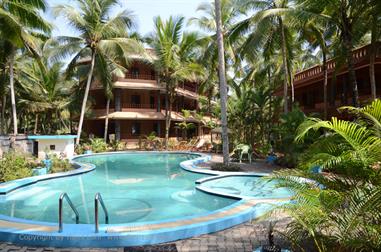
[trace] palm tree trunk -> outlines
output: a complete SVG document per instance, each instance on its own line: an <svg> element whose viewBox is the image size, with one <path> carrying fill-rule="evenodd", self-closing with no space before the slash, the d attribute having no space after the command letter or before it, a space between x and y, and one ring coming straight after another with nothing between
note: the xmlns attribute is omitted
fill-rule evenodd
<svg viewBox="0 0 381 252"><path fill-rule="evenodd" d="M109 98L107 99L106 110L105 126L104 133L104 141L107 142L108 129L109 119L109 110L110 104L110 100Z"/></svg>
<svg viewBox="0 0 381 252"><path fill-rule="evenodd" d="M377 35L377 22L376 18L373 18L372 28L371 35L370 56L369 54L370 59L369 72L370 78L371 92L372 98L375 99L377 98L376 84L375 73L375 63L377 47L377 43L376 39Z"/></svg>
<svg viewBox="0 0 381 252"><path fill-rule="evenodd" d="M7 129L6 125L5 114L6 98L7 98L5 93L4 93L2 101L1 119L1 134L5 134L6 132L6 127Z"/></svg>
<svg viewBox="0 0 381 252"><path fill-rule="evenodd" d="M323 55L323 69L324 81L323 86L324 98L324 120L326 120L328 115L327 116L328 112L328 74L327 63L326 52L325 47L322 51Z"/></svg>
<svg viewBox="0 0 381 252"><path fill-rule="evenodd" d="M167 81L166 80L166 85L165 102L165 124L166 122L165 129L165 150L168 150L169 131L170 129L170 119L171 115L169 105L169 90Z"/></svg>
<svg viewBox="0 0 381 252"><path fill-rule="evenodd" d="M10 55L9 62L10 80L10 84L11 102L12 111L13 125L13 134L16 136L18 133L17 117L16 104L15 98L14 79L14 52L12 51Z"/></svg>
<svg viewBox="0 0 381 252"><path fill-rule="evenodd" d="M227 116L227 86L225 72L224 46L221 16L221 4L220 0L215 0L215 7L217 30L217 34L218 56L219 70L220 92L221 114L222 137L223 153L223 163L228 166L229 163L229 141L228 137Z"/></svg>
<svg viewBox="0 0 381 252"><path fill-rule="evenodd" d="M343 39L345 50L347 61L349 78L349 82L352 89L352 98L353 106L355 107L359 107L359 99L358 88L354 66L354 62L352 54L353 46L352 37L349 31L344 31L343 34Z"/></svg>
<svg viewBox="0 0 381 252"><path fill-rule="evenodd" d="M38 120L38 113L36 113L35 118L34 131L33 132L35 136L37 134Z"/></svg>
<svg viewBox="0 0 381 252"><path fill-rule="evenodd" d="M287 52L286 43L285 32L282 19L280 17L278 18L280 29L281 27L281 48L283 63L282 61L284 73L285 74L284 79L283 95L284 99L284 113L288 113L288 79L289 81L288 72L289 74L287 59Z"/></svg>
<svg viewBox="0 0 381 252"><path fill-rule="evenodd" d="M89 72L84 96L82 104L81 113L78 128L78 130L76 142L77 146L80 142L80 137L81 135L84 118L84 117L86 110L86 105L90 88L93 74L95 63L95 58L96 54L94 50L92 52L91 59L91 63Z"/></svg>

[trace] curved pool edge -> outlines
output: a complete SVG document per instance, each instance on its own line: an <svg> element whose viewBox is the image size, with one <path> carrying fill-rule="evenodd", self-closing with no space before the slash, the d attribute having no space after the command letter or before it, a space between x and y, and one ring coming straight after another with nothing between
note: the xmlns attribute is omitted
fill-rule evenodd
<svg viewBox="0 0 381 252"><path fill-rule="evenodd" d="M34 246L61 247L108 247L137 246L155 244L179 240L226 229L258 217L267 212L273 203L276 203L280 199L266 200L256 200L234 195L239 201L229 206L207 213L169 220L158 221L143 223L100 225L100 233L94 233L94 224L64 224L64 232L58 233L58 223L43 222L14 218L7 216L0 215L0 240L20 244ZM74 157L71 161L81 167L77 169L66 173L45 175L8 182L7 193L16 190L21 187L46 180L51 179L82 174L96 169L95 165L75 161L76 159L86 156L131 153L135 153L130 151L128 152L113 152L82 155ZM250 175L246 173L218 172L199 167L196 165L210 160L211 156L206 154L190 152L151 152L150 153L168 153L195 154L199 155L199 157L181 162L180 167L186 171L199 173L210 175L215 179L226 176L237 175ZM223 197L231 197L222 193L214 192L207 192ZM208 179L203 177L200 181ZM198 185L196 189L200 190Z"/></svg>

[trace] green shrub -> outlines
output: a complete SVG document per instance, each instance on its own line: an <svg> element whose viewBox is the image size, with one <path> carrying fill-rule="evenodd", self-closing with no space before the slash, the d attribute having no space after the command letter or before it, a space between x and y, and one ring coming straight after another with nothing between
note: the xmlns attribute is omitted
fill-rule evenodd
<svg viewBox="0 0 381 252"><path fill-rule="evenodd" d="M107 144L103 139L99 138L94 138L90 140L90 149L95 153L103 152L107 151Z"/></svg>
<svg viewBox="0 0 381 252"><path fill-rule="evenodd" d="M232 172L241 171L241 169L239 165L233 164L231 163L227 165L225 165L222 163L215 163L217 164L213 164L211 167L212 170L221 171L230 171Z"/></svg>
<svg viewBox="0 0 381 252"><path fill-rule="evenodd" d="M29 167L29 165L26 156L24 155L19 154L15 152L12 151L5 154L4 153L3 159L0 160L0 182L4 182L13 180L32 176L32 171Z"/></svg>
<svg viewBox="0 0 381 252"><path fill-rule="evenodd" d="M113 151L122 151L126 149L126 145L125 143L118 140L114 140L109 143L109 148Z"/></svg>
<svg viewBox="0 0 381 252"><path fill-rule="evenodd" d="M61 159L56 156L53 156L50 158L52 162L51 168L49 172L50 173L55 173L64 172L68 171L73 170L73 166L72 165L69 161L70 160L65 159Z"/></svg>

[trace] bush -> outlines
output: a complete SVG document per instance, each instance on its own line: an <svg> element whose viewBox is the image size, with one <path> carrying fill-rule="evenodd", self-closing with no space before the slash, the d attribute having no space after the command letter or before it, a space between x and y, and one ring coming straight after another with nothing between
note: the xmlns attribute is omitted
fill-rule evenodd
<svg viewBox="0 0 381 252"><path fill-rule="evenodd" d="M94 139L90 139L90 143L88 144L84 144L83 148L86 150L86 146L89 146L90 150L91 150L95 153L103 152L107 151L107 143L101 138L92 138Z"/></svg>
<svg viewBox="0 0 381 252"><path fill-rule="evenodd" d="M112 140L109 144L109 148L113 151L122 151L126 149L126 145L125 143L118 140Z"/></svg>
<svg viewBox="0 0 381 252"><path fill-rule="evenodd" d="M66 159L61 159L56 156L52 156L54 157L51 157L52 164L49 173L53 173L66 172L74 169L71 163Z"/></svg>
<svg viewBox="0 0 381 252"><path fill-rule="evenodd" d="M11 151L4 155L2 160L0 160L0 182L4 182L13 180L32 176L32 171L29 167L29 165L27 159L25 155L18 154L15 152Z"/></svg>
<svg viewBox="0 0 381 252"><path fill-rule="evenodd" d="M232 172L241 171L241 169L239 165L233 164L231 163L227 165L225 165L222 163L216 163L217 164L213 164L211 167L212 170L221 171L228 171Z"/></svg>

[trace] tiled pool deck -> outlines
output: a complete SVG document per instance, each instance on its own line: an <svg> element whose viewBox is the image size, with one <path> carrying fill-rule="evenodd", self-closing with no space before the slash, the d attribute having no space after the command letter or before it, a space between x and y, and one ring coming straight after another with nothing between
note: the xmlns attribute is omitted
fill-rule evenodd
<svg viewBox="0 0 381 252"><path fill-rule="evenodd" d="M267 232L269 224L268 221L258 221L260 222L246 223L218 232L188 239L173 242L176 246L178 252L194 252L198 251L207 252L243 252L250 251L259 246L267 243ZM9 252L29 252L33 251L38 252L95 252L106 251L110 252L139 251L147 251L158 252L167 250L159 250L158 247L153 246L139 247L125 251L124 248L114 248L104 249L84 248L80 249L70 248L40 248L20 246L7 243L0 243L0 251ZM284 247L289 247L288 243L284 238L277 234L275 234L275 242ZM276 223L276 228L283 230L288 221L288 218L282 218Z"/></svg>

